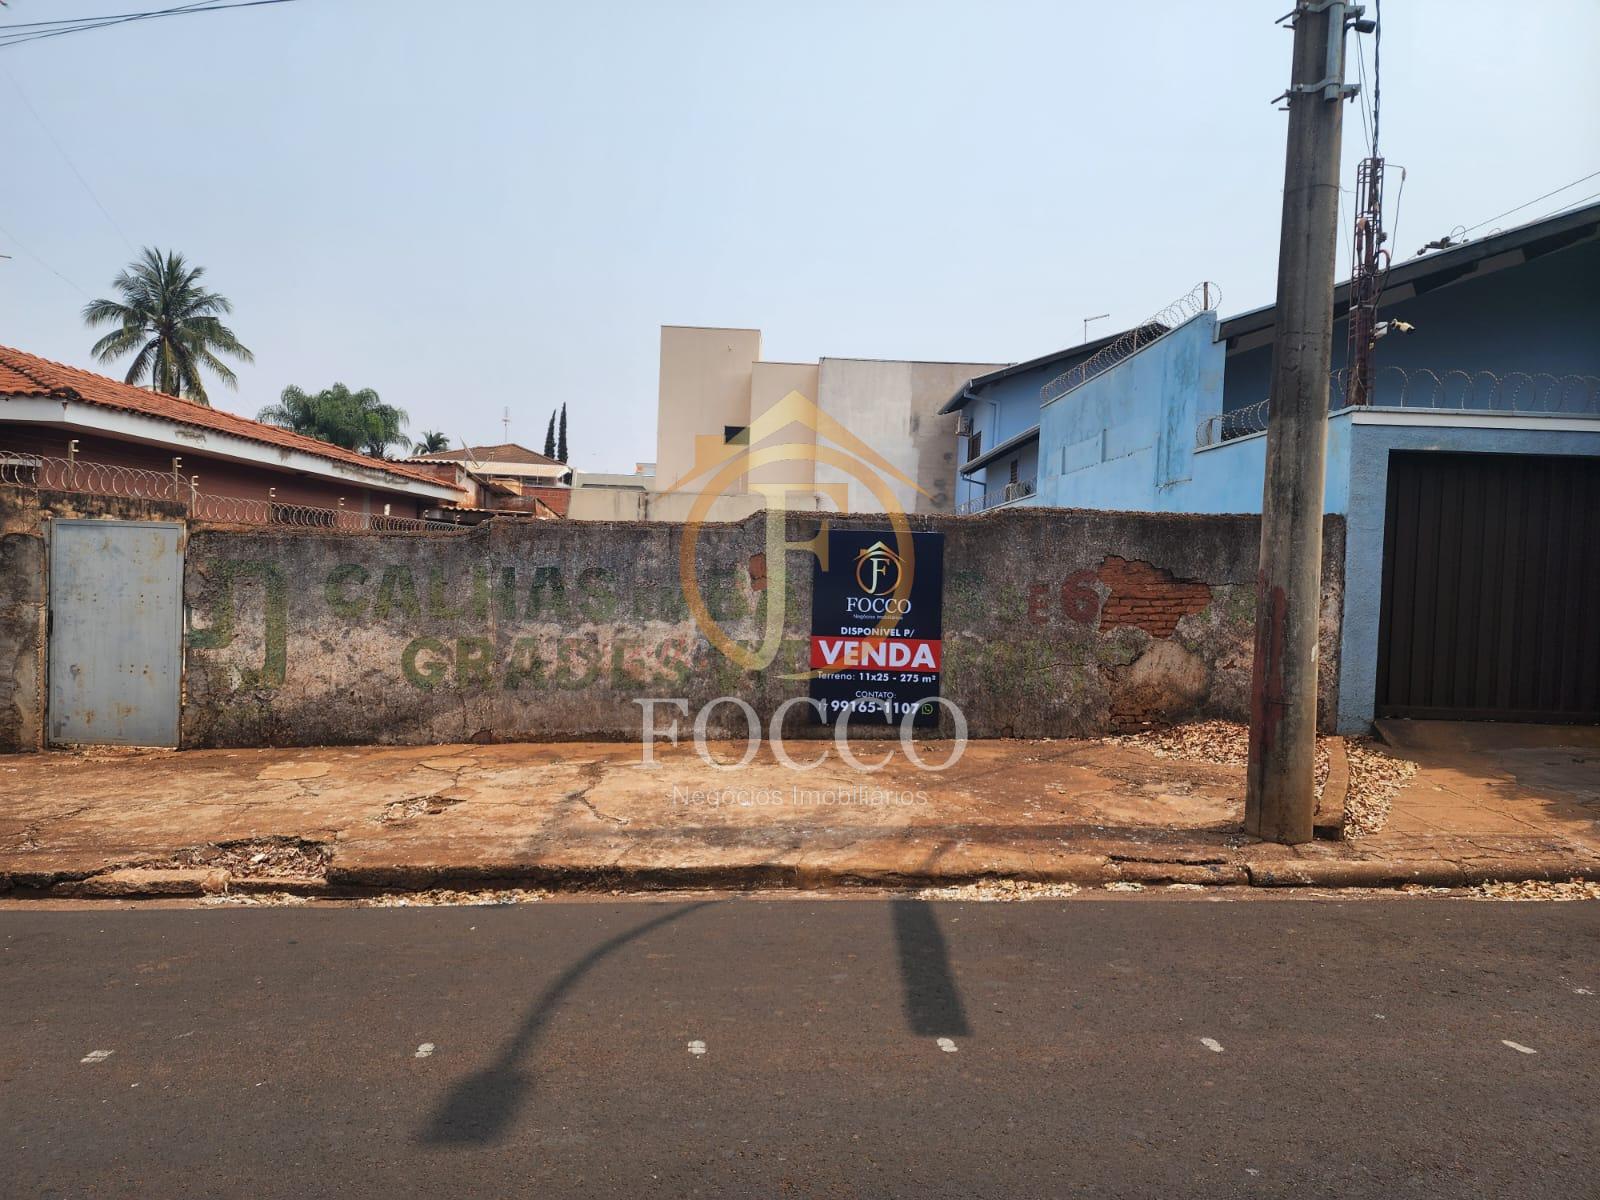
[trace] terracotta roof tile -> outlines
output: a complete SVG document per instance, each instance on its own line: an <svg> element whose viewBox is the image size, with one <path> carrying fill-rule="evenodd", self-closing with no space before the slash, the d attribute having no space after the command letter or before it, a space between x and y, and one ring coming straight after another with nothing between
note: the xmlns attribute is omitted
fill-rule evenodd
<svg viewBox="0 0 1600 1200"><path fill-rule="evenodd" d="M281 428L55 362L0 345L0 397L16 397L66 399L106 408L136 413L192 427L223 433L257 442L391 474L399 478L450 486L433 473L403 464L375 458Z"/></svg>

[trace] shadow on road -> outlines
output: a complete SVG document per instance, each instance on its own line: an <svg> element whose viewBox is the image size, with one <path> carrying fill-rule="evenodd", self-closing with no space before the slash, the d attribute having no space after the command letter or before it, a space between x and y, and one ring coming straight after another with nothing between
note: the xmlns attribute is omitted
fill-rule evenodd
<svg viewBox="0 0 1600 1200"><path fill-rule="evenodd" d="M670 910L603 942L571 965L542 993L512 1037L507 1041L493 1064L458 1081L419 1137L423 1143L436 1145L487 1144L500 1139L520 1106L533 1092L536 1076L518 1068L568 995L592 968L630 943L717 901L705 901Z"/></svg>
<svg viewBox="0 0 1600 1200"><path fill-rule="evenodd" d="M934 905L922 900L897 899L890 904L903 986L905 1013L912 1032L921 1036L967 1036L969 1028L958 988L951 971L947 947Z"/></svg>

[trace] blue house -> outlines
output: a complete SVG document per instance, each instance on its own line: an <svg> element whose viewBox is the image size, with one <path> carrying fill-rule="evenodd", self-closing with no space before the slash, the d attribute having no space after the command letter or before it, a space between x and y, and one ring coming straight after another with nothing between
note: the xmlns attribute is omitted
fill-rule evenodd
<svg viewBox="0 0 1600 1200"><path fill-rule="evenodd" d="M1591 205L1393 266L1377 314L1391 331L1378 342L1368 404L1351 405L1345 362L1347 285L1337 288L1324 509L1347 520L1338 728L1362 733L1377 715L1600 723L1600 207ZM972 379L945 407L964 416L959 512L1015 504L1168 512L1232 513L1261 511L1274 311L1270 306L1221 320L1203 299L1123 334Z"/></svg>

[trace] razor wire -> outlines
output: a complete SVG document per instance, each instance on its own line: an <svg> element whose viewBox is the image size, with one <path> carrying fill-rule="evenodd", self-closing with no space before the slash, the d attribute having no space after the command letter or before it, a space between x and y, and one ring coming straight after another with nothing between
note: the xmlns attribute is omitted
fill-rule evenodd
<svg viewBox="0 0 1600 1200"><path fill-rule="evenodd" d="M394 516L341 507L331 509L281 502L276 499L223 496L200 492L197 476L67 458L0 452L0 484L36 491L55 491L182 504L191 519L224 524L254 525L290 529L319 529L358 532L463 532L470 527L451 522Z"/></svg>
<svg viewBox="0 0 1600 1200"><path fill-rule="evenodd" d="M1385 365L1374 369L1367 391L1367 408L1398 410L1557 416L1600 416L1600 376L1530 372L1497 373L1484 370L1412 368ZM1206 417L1196 427L1196 443L1200 448L1266 430L1271 401L1266 400ZM1341 368L1329 377L1329 413L1351 407L1348 397L1349 372Z"/></svg>
<svg viewBox="0 0 1600 1200"><path fill-rule="evenodd" d="M1216 283L1204 281L1158 312L1126 331L1088 358L1047 382L1040 389L1041 404L1047 403L1074 389L1126 359L1167 333L1204 312L1217 308L1222 291Z"/></svg>

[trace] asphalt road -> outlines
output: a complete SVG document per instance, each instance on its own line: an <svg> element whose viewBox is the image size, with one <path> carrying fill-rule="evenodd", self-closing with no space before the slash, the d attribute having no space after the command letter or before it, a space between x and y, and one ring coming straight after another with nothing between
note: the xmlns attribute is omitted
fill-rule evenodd
<svg viewBox="0 0 1600 1200"><path fill-rule="evenodd" d="M851 1196L1594 1196L1600 1184L1600 903L1496 904L1449 900L1249 903L1079 900L1009 904L729 900L703 903L555 903L495 908L0 911L0 1189L8 1196Z"/></svg>

